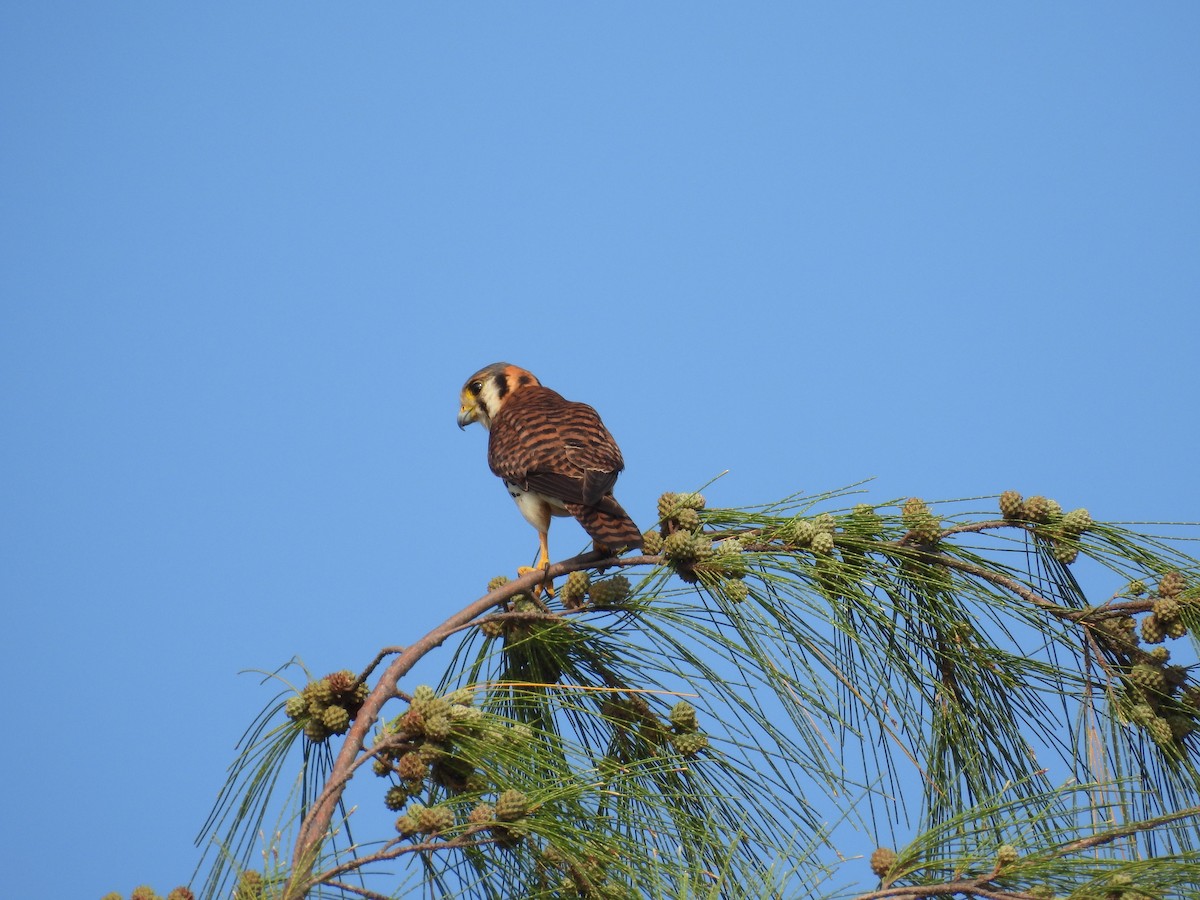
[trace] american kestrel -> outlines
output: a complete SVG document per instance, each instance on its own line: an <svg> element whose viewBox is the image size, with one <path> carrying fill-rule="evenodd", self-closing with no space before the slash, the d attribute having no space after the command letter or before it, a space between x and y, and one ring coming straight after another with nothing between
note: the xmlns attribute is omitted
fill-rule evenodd
<svg viewBox="0 0 1200 900"><path fill-rule="evenodd" d="M489 431L488 460L492 472L501 478L525 519L537 530L541 547L537 567L549 567L548 534L551 516L573 516L592 538L596 550L613 553L642 547L641 531L613 496L613 487L624 464L619 448L593 407L568 400L541 384L531 372L507 363L493 363L471 376L462 388L457 422L461 428L476 421Z"/></svg>

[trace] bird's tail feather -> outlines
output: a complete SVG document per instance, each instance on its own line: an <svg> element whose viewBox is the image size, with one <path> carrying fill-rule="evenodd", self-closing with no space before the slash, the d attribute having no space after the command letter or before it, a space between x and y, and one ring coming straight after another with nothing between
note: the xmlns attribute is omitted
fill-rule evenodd
<svg viewBox="0 0 1200 900"><path fill-rule="evenodd" d="M637 525L611 495L606 495L597 505L566 504L568 510L592 538L596 549L611 552L639 549L643 546L643 536Z"/></svg>

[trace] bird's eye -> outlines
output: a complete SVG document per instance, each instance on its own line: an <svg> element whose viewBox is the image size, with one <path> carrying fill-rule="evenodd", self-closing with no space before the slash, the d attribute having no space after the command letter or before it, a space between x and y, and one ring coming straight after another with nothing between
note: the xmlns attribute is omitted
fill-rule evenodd
<svg viewBox="0 0 1200 900"><path fill-rule="evenodd" d="M473 382L469 385L469 389L473 395L478 395L482 390L483 386L483 382L478 380Z"/></svg>

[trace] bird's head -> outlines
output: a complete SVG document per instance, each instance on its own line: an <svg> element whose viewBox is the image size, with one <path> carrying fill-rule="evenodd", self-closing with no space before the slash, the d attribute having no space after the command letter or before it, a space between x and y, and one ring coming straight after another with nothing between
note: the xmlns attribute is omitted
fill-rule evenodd
<svg viewBox="0 0 1200 900"><path fill-rule="evenodd" d="M490 429L491 422L508 396L524 387L541 384L533 374L521 368L507 363L499 362L485 367L470 377L464 385L460 395L460 409L457 420L460 429L473 422L479 422L486 429Z"/></svg>

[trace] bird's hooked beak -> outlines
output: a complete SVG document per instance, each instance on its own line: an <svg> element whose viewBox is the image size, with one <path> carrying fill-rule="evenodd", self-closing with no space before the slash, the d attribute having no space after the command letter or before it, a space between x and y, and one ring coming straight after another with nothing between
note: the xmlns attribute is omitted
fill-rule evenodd
<svg viewBox="0 0 1200 900"><path fill-rule="evenodd" d="M469 406L465 404L460 407L457 419L457 423L460 429L464 429L467 425L478 421L477 410L474 405Z"/></svg>

